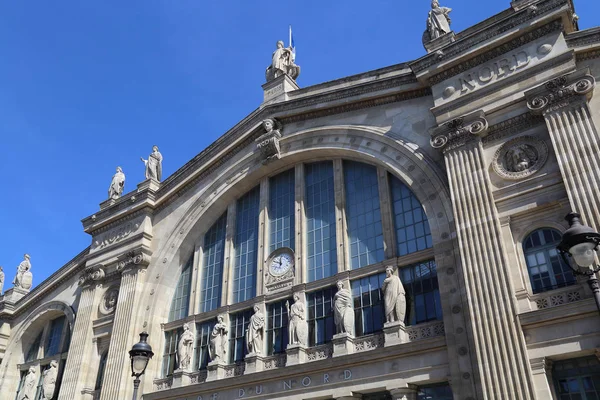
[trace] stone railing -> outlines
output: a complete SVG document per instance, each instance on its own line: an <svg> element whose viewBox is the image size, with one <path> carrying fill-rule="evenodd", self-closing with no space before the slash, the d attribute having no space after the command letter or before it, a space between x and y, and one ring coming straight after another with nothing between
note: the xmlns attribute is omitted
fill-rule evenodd
<svg viewBox="0 0 600 400"><path fill-rule="evenodd" d="M307 349L306 353L308 362L316 361L326 359L332 357L333 351L333 343L328 343L323 345L312 347Z"/></svg>
<svg viewBox="0 0 600 400"><path fill-rule="evenodd" d="M372 334L374 335L363 336L355 339L354 344L355 352L361 352L373 350L377 348L384 347L384 334Z"/></svg>
<svg viewBox="0 0 600 400"><path fill-rule="evenodd" d="M287 358L286 354L278 354L271 356L265 357L264 362L264 369L267 370L278 369L276 368L285 367Z"/></svg>
<svg viewBox="0 0 600 400"><path fill-rule="evenodd" d="M537 309L544 309L578 301L584 299L584 292L582 286L571 286L543 293L537 294L531 297L531 300L537 305Z"/></svg>
<svg viewBox="0 0 600 400"><path fill-rule="evenodd" d="M170 377L159 379L154 379L153 384L155 392L156 391L166 390L171 389L173 383L173 379L172 376Z"/></svg>
<svg viewBox="0 0 600 400"><path fill-rule="evenodd" d="M434 321L430 322L406 327L409 338L410 341L414 341L426 339L433 337L444 336L445 334L443 321Z"/></svg>
<svg viewBox="0 0 600 400"><path fill-rule="evenodd" d="M239 362L239 363L228 365L224 367L225 369L225 377L228 378L237 376L241 376L244 374L245 368L245 363L243 362Z"/></svg>

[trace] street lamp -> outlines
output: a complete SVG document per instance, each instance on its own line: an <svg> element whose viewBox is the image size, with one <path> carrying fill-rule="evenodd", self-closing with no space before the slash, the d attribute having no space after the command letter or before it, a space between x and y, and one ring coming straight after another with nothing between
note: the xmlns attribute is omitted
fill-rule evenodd
<svg viewBox="0 0 600 400"><path fill-rule="evenodd" d="M131 363L132 376L135 376L134 385L133 400L137 400L137 393L140 382L140 376L144 374L149 361L154 354L151 347L147 342L148 333L145 331L139 334L140 338L140 342L136 343L129 352Z"/></svg>
<svg viewBox="0 0 600 400"><path fill-rule="evenodd" d="M566 264L573 270L576 275L581 275L588 276L588 283L595 297L596 305L600 312L600 283L594 274L600 270L598 265L593 265L597 255L598 246L600 245L600 233L596 232L591 228L582 224L580 218L580 214L571 211L565 218L569 224L569 229L563 233L562 239L557 248Z"/></svg>

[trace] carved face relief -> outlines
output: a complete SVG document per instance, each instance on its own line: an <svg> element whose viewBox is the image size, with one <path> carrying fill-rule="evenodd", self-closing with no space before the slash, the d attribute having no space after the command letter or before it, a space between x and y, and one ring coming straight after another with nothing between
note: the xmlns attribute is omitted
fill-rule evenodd
<svg viewBox="0 0 600 400"><path fill-rule="evenodd" d="M528 136L523 136L509 141L502 146L495 154L492 165L496 173L504 179L515 180L521 179L534 174L541 169L547 159L548 153L547 145L542 141L534 137Z"/></svg>
<svg viewBox="0 0 600 400"><path fill-rule="evenodd" d="M118 292L119 294L118 288L110 288L104 295L101 302L99 309L101 314L106 315L112 314L115 310L117 304L118 296Z"/></svg>

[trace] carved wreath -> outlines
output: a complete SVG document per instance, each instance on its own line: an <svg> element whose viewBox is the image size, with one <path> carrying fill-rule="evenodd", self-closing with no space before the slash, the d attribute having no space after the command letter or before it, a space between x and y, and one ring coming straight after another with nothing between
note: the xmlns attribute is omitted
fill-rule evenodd
<svg viewBox="0 0 600 400"><path fill-rule="evenodd" d="M107 315L112 314L115 310L118 298L119 288L117 287L112 287L107 290L104 295L101 301L99 306L99 310L102 315Z"/></svg>
<svg viewBox="0 0 600 400"><path fill-rule="evenodd" d="M495 172L502 178L509 180L519 180L532 175L539 171L546 162L548 155L548 147L543 141L531 136L523 136L511 140L502 145L496 152L493 159L492 166Z"/></svg>

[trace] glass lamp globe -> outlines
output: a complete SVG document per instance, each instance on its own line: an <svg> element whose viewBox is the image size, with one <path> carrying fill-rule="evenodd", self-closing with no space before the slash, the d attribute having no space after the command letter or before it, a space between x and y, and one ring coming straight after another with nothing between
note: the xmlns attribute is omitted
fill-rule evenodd
<svg viewBox="0 0 600 400"><path fill-rule="evenodd" d="M132 373L135 375L140 375L144 372L149 361L148 357L144 355L137 355L132 357Z"/></svg>
<svg viewBox="0 0 600 400"><path fill-rule="evenodd" d="M590 227L585 225L581 222L581 216L577 213L571 212L565 218L569 224L569 228L564 233L561 241L557 248L560 252L566 264L570 266L576 274L581 274L590 276L599 269L593 267L597 254L597 250L600 243L600 234ZM570 263L570 258L575 263Z"/></svg>
<svg viewBox="0 0 600 400"><path fill-rule="evenodd" d="M570 248L570 252L574 259L577 265L581 267L587 268L594 262L595 258L595 249L596 245L593 243L587 242L585 243L577 244Z"/></svg>
<svg viewBox="0 0 600 400"><path fill-rule="evenodd" d="M148 333L143 331L140 335L140 342L134 344L132 348L129 353L131 359L131 363L132 375L138 377L144 373L148 363L154 354L151 347L147 342Z"/></svg>

